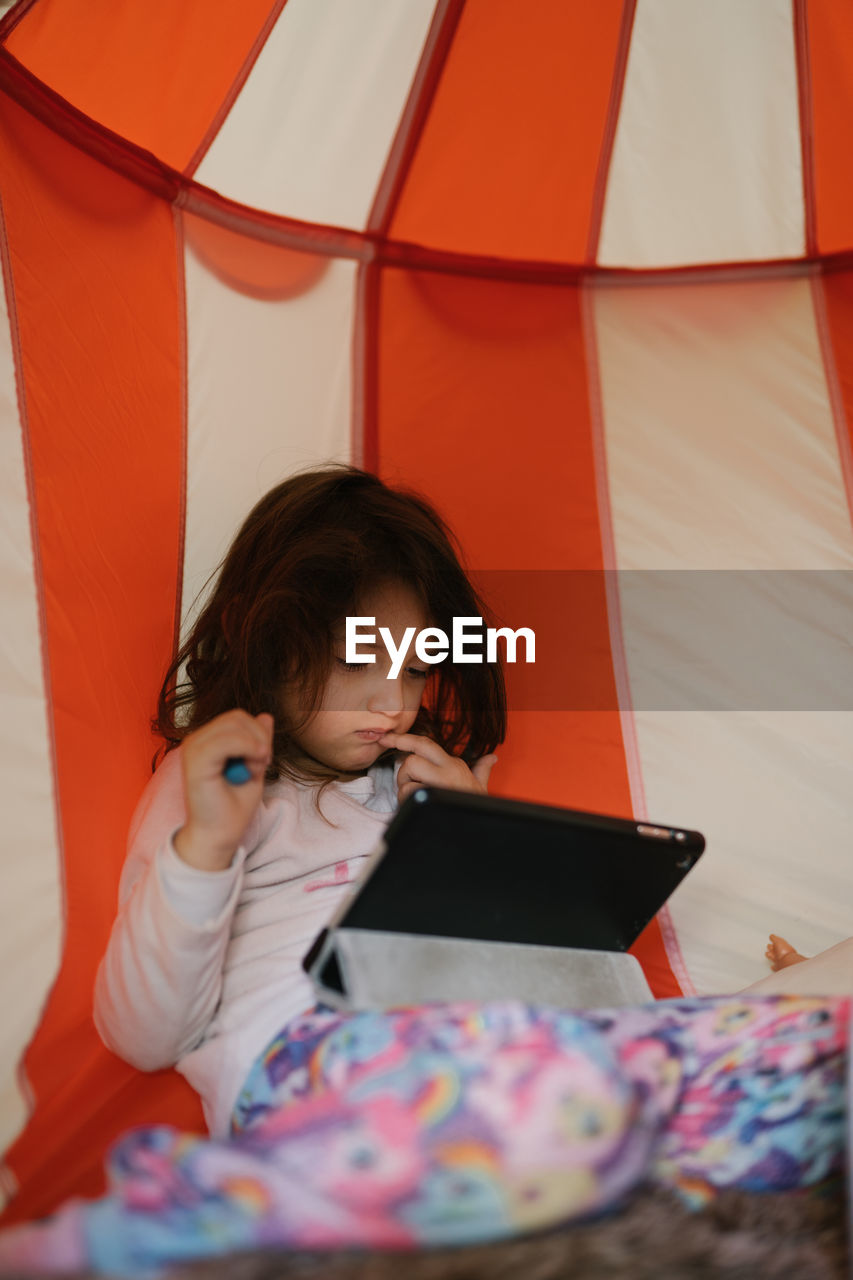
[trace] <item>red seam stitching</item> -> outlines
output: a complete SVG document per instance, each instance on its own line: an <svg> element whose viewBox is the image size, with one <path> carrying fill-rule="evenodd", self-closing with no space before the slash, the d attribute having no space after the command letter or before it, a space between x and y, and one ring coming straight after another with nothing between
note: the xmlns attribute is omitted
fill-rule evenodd
<svg viewBox="0 0 853 1280"><path fill-rule="evenodd" d="M364 467L364 434L365 414L364 410L366 346L364 319L365 264L359 264L355 282L355 298L351 350L350 462L353 466Z"/></svg>
<svg viewBox="0 0 853 1280"><path fill-rule="evenodd" d="M367 222L367 230L384 238L392 221L413 162L466 0L439 0L395 135L374 198Z"/></svg>
<svg viewBox="0 0 853 1280"><path fill-rule="evenodd" d="M805 0L793 0L793 21L798 93L798 102L803 190L805 231L805 251L807 255L815 255L817 250L816 203L813 136L813 101L807 15Z"/></svg>
<svg viewBox="0 0 853 1280"><path fill-rule="evenodd" d="M234 231L251 235L256 239L280 246L308 251L317 254L361 260L370 259L375 254L372 238L360 232L327 224L310 223L265 212L226 198L190 179L182 182L175 203L180 207L206 220Z"/></svg>
<svg viewBox="0 0 853 1280"><path fill-rule="evenodd" d="M288 0L276 0L223 99L183 171L187 177L192 177L221 128L241 91L277 22Z"/></svg>
<svg viewBox="0 0 853 1280"><path fill-rule="evenodd" d="M589 231L585 259L586 264L594 264L597 258L609 172L624 89L637 0L625 0L618 39L610 97L591 201Z"/></svg>
<svg viewBox="0 0 853 1280"><path fill-rule="evenodd" d="M849 269L853 264L853 249L813 259L804 258L683 265L675 267L643 268L588 266L582 264L516 259L504 259L432 249L403 241L387 241L376 248L376 259L381 265L527 283L552 284L580 284L593 280L630 285L693 283L707 281L783 278L805 275L819 262L826 271Z"/></svg>
<svg viewBox="0 0 853 1280"><path fill-rule="evenodd" d="M813 307L828 396L839 454L839 463L852 529L853 525L853 448L851 444L850 429L840 383L822 279L816 274L810 282Z"/></svg>
<svg viewBox="0 0 853 1280"><path fill-rule="evenodd" d="M0 21L0 43L4 42L37 0L18 0Z"/></svg>
<svg viewBox="0 0 853 1280"><path fill-rule="evenodd" d="M185 266L185 240L182 212L177 209L173 209L177 266L177 290L180 378L180 392L181 438L179 520L176 571L175 604L172 644L172 660L176 655L179 647L182 615L187 504L188 450L188 378L187 374L188 356Z"/></svg>
<svg viewBox="0 0 853 1280"><path fill-rule="evenodd" d="M593 451L596 501L611 653L611 669L622 731L623 744L634 818L647 820L647 811L639 748L636 740L629 674L626 657L617 572L617 563L612 516L601 388L601 375L592 289L582 289L580 300L587 395Z"/></svg>
<svg viewBox="0 0 853 1280"><path fill-rule="evenodd" d="M5 48L0 47L0 87L10 98L53 131L102 163L156 193L173 199L180 187L180 175L148 151L127 140L85 114L36 77Z"/></svg>
<svg viewBox="0 0 853 1280"><path fill-rule="evenodd" d="M439 0L413 77L408 96L377 187L367 221L368 234L383 243L401 197L466 0ZM377 472L379 464L378 416L378 343L380 268L377 258L373 257L359 267L353 354L352 456L367 470Z"/></svg>
<svg viewBox="0 0 853 1280"><path fill-rule="evenodd" d="M377 265L372 262L363 266L363 292L361 298L360 319L362 334L362 398L361 421L361 449L364 469L378 474L379 460L378 406L378 338L380 303L380 273Z"/></svg>

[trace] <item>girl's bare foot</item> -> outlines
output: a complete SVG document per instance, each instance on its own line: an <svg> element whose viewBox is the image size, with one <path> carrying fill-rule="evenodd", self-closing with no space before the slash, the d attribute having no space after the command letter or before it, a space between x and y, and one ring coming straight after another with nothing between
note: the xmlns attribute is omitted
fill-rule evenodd
<svg viewBox="0 0 853 1280"><path fill-rule="evenodd" d="M770 940L766 949L765 954L773 970L775 971L803 961L807 958L794 949L785 939L778 935L770 934Z"/></svg>

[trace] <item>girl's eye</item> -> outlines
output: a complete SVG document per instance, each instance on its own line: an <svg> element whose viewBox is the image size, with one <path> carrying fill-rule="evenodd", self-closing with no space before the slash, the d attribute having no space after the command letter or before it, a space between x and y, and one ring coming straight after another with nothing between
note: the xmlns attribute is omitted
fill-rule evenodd
<svg viewBox="0 0 853 1280"><path fill-rule="evenodd" d="M348 671L361 671L368 667L370 664L366 662L350 663L341 658L336 658L337 663L344 669Z"/></svg>
<svg viewBox="0 0 853 1280"><path fill-rule="evenodd" d="M362 671L374 665L365 661L356 663L347 662L344 658L336 657L335 660L344 671L357 672ZM412 667L407 667L406 672L409 676L417 679L424 680L430 675L430 669L423 669Z"/></svg>

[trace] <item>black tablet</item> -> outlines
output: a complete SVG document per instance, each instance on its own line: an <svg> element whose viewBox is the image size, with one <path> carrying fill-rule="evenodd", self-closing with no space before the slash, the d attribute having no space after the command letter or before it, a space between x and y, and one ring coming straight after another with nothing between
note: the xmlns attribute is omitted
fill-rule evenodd
<svg viewBox="0 0 853 1280"><path fill-rule="evenodd" d="M334 920L334 927L625 952L704 852L705 838L696 831L460 791L421 787L405 801L386 829L384 843L351 901ZM304 962L307 969L317 954L316 945Z"/></svg>

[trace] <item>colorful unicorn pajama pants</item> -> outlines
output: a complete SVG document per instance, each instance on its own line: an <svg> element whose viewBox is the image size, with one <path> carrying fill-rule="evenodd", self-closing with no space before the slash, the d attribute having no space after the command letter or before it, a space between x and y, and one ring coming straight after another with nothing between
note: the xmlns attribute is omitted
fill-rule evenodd
<svg viewBox="0 0 853 1280"><path fill-rule="evenodd" d="M491 1241L614 1209L641 1181L670 1187L698 1206L723 1186L760 1192L824 1185L843 1169L847 1048L851 1002L847 999L736 996L661 1001L640 1007L572 1012L508 1002L429 1005L380 1013L341 1014L320 1008L289 1024L255 1063L237 1103L229 1140L211 1140L161 1126L132 1130L113 1147L109 1163L110 1192L96 1202L73 1201L48 1221L0 1234L0 1271L84 1269L145 1278L187 1259L254 1247L413 1247Z"/></svg>

